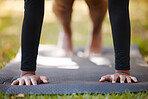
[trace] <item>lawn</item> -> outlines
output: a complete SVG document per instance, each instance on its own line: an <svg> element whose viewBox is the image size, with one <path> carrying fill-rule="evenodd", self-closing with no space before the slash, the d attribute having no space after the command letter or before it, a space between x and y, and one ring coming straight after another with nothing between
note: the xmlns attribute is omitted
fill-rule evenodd
<svg viewBox="0 0 148 99"><path fill-rule="evenodd" d="M6 65L10 60L14 58L20 47L21 27L22 27L23 15L23 4L24 6L23 0L1 0L0 3L0 69ZM142 53L144 60L148 63L148 32L148 11L147 7L148 5L148 1L146 0L131 0L130 3L130 10L132 38L132 44L137 44L140 49L141 54ZM74 5L74 9L72 21L73 35L73 40L74 46L87 46L87 44L89 40L91 28L91 23L88 12L88 8L83 0L76 0L75 4ZM40 44L57 44L58 34L60 30L59 28L59 24L56 18L51 9L52 5L51 1L46 1L44 22L42 32ZM70 98L74 98L78 99L85 98L85 99L89 98L96 99L100 98L109 99L119 99L117 98L126 99L148 99L148 92L144 93L138 92L140 93L135 93L113 94L110 95L108 94L103 95L99 94L92 95L88 94L80 95L65 95L61 96L57 95L52 96L50 95L44 95L46 96L38 95L40 96L32 95L31 96L25 95L26 99L29 97L32 99L36 97L41 98L41 97L48 98L63 98L61 99ZM108 14L107 15L103 23L103 45L105 46L112 45L112 38L111 31ZM11 97L8 95L0 93L0 99L5 97L6 98Z"/></svg>

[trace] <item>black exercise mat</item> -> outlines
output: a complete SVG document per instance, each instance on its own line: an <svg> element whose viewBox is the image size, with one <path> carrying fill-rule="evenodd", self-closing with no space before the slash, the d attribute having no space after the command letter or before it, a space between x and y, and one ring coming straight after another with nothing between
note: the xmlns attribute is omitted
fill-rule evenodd
<svg viewBox="0 0 148 99"><path fill-rule="evenodd" d="M100 83L99 80L102 75L111 74L109 73L114 73L114 58L113 47L105 47L103 56L99 56L91 57L87 58L83 57L83 48L78 48L76 49L77 55L69 58L67 57L62 58L58 57L53 57L54 52L57 48L54 46L44 45L40 45L39 50L39 55L37 61L38 64L37 69L37 75L44 75L48 77L50 83L48 84L40 84L36 86L30 85L32 86L17 86L19 85L12 86L10 85L12 81L18 77L20 73L20 53L18 53L15 59L14 59L1 70L0 71L0 89L4 92L11 94L25 93L36 94L63 94L68 93L66 94L79 93L116 93L120 92L121 93L127 91L135 92L142 91L147 91L148 89L148 66L143 59L136 45L132 45L131 50L131 75L138 77L139 83L130 83L132 84L125 83L123 84L119 83L113 84L109 82Z"/></svg>

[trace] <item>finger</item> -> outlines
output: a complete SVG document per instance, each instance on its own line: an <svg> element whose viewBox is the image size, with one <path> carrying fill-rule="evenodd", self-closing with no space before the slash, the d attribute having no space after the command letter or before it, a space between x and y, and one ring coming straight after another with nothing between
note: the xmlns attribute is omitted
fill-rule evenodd
<svg viewBox="0 0 148 99"><path fill-rule="evenodd" d="M20 82L18 80L14 80L11 84L12 85L16 85Z"/></svg>
<svg viewBox="0 0 148 99"><path fill-rule="evenodd" d="M37 85L37 80L35 78L31 78L31 82L33 85Z"/></svg>
<svg viewBox="0 0 148 99"><path fill-rule="evenodd" d="M30 79L26 78L25 81L26 86L27 85L31 85L31 83Z"/></svg>
<svg viewBox="0 0 148 99"><path fill-rule="evenodd" d="M110 75L104 75L106 76L102 76L100 80L99 79L100 82L109 81L110 77Z"/></svg>
<svg viewBox="0 0 148 99"><path fill-rule="evenodd" d="M116 83L119 76L117 75L111 75L112 81L112 83Z"/></svg>
<svg viewBox="0 0 148 99"><path fill-rule="evenodd" d="M40 80L44 82L42 83L48 83L48 78L45 76L40 76Z"/></svg>
<svg viewBox="0 0 148 99"><path fill-rule="evenodd" d="M25 82L24 79L20 79L19 81L19 85L24 85Z"/></svg>
<svg viewBox="0 0 148 99"><path fill-rule="evenodd" d="M119 78L120 76L120 83L124 83L126 78L124 75L120 75Z"/></svg>
<svg viewBox="0 0 148 99"><path fill-rule="evenodd" d="M131 83L131 77L130 76L126 76L127 82L130 83Z"/></svg>
<svg viewBox="0 0 148 99"><path fill-rule="evenodd" d="M131 77L131 78L136 84L138 81L136 77Z"/></svg>
<svg viewBox="0 0 148 99"><path fill-rule="evenodd" d="M105 81L105 77L100 77L102 78L98 81L103 82Z"/></svg>

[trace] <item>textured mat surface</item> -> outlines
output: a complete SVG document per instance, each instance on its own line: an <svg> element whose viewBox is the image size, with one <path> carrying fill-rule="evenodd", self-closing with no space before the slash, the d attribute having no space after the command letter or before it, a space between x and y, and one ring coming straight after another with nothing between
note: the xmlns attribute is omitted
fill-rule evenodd
<svg viewBox="0 0 148 99"><path fill-rule="evenodd" d="M76 92L83 93L87 92L92 93L109 93L113 92L113 93L129 91L133 92L142 91L148 91L148 66L142 58L141 53L140 55L138 48L134 44L131 48L131 73L132 75L137 77L139 81L139 83L135 83L127 84L128 83L121 84L119 83L113 84L109 82L100 83L99 80L102 75L111 74L109 73L114 73L114 58L113 47L105 47L103 56L90 57L88 58L83 57L83 48L76 49L77 51L77 55L70 58L66 57L65 58L53 57L54 52L56 48L55 46L44 45L40 45L39 50L39 55L37 61L38 64L37 69L37 75L44 75L48 77L50 83L48 84L40 84L36 86L17 86L19 85L12 86L10 85L12 81L18 77L20 73L20 58L21 56L19 52L16 57L17 58L15 58L1 70L0 71L0 89L4 92L12 94L17 93L21 93L46 94L50 93L51 94L78 93Z"/></svg>

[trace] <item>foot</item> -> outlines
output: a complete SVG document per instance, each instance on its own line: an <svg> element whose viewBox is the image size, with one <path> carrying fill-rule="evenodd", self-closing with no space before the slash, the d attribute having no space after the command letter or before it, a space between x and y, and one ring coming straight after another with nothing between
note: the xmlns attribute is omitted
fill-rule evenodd
<svg viewBox="0 0 148 99"><path fill-rule="evenodd" d="M102 47L97 48L99 47L92 47L88 48L86 51L85 49L85 53L84 53L86 57L97 56L101 56L103 53Z"/></svg>
<svg viewBox="0 0 148 99"><path fill-rule="evenodd" d="M59 38L58 44L57 47L56 56L61 57L70 57L74 55L74 53L72 43L71 34L69 34L71 33L67 34L63 32L61 32Z"/></svg>
<svg viewBox="0 0 148 99"><path fill-rule="evenodd" d="M57 48L56 53L56 57L70 57L74 55L74 54L73 50L69 50L65 49Z"/></svg>
<svg viewBox="0 0 148 99"><path fill-rule="evenodd" d="M88 49L87 47L85 51L85 55L86 57L93 56L99 56L103 54L102 40L102 38L101 33L96 33L98 34L93 34L91 41L88 47Z"/></svg>

